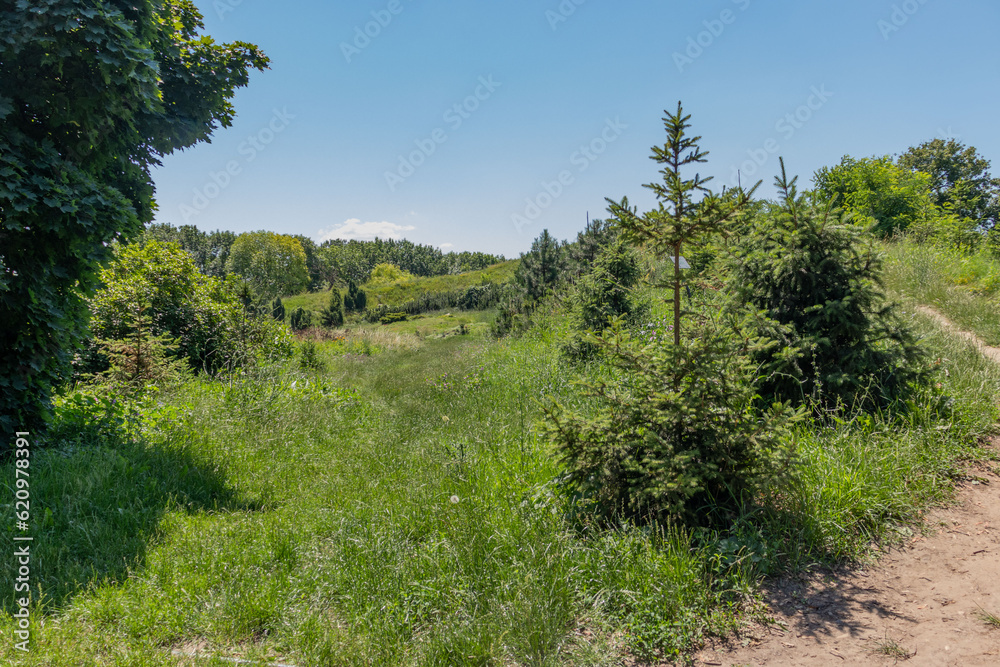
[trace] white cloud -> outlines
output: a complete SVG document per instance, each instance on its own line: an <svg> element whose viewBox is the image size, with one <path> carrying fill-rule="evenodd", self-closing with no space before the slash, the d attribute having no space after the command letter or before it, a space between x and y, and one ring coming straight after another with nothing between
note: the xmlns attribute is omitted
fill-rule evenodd
<svg viewBox="0 0 1000 667"><path fill-rule="evenodd" d="M372 240L377 237L384 238L399 239L403 237L403 233L417 228L410 225L399 225L385 221L379 222L363 222L359 219L349 219L340 225L328 230L320 230L320 242L336 239L353 240Z"/></svg>
<svg viewBox="0 0 1000 667"><path fill-rule="evenodd" d="M449 249L454 247L454 244L450 243L439 244L439 248L445 250Z"/></svg>

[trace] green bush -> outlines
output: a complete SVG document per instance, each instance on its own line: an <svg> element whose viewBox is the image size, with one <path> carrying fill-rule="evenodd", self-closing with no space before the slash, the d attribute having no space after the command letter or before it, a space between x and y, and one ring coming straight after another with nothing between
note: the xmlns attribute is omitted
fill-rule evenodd
<svg viewBox="0 0 1000 667"><path fill-rule="evenodd" d="M402 322L408 320L408 315L403 312L390 312L381 317L379 321L381 324L386 325L398 322Z"/></svg>
<svg viewBox="0 0 1000 667"><path fill-rule="evenodd" d="M364 312L367 306L367 294L362 290L358 286L353 280L348 280L348 292L344 299L344 308L345 312Z"/></svg>
<svg viewBox="0 0 1000 667"><path fill-rule="evenodd" d="M856 159L846 155L838 166L818 170L814 179L819 198L824 202L833 201L851 215L853 222L867 228L877 236L890 237L897 232L907 230L911 225L937 219L942 211L934 202L931 195L931 176L897 166L889 156Z"/></svg>
<svg viewBox="0 0 1000 667"><path fill-rule="evenodd" d="M701 315L681 344L670 344L673 335L669 326L635 337L617 325L593 339L609 360L610 376L587 386L585 393L594 400L594 409L580 413L554 402L545 408L544 432L560 453L565 469L564 486L583 506L604 520L679 521L694 525L723 524L760 485L786 474L790 466L789 444L792 425L802 417L801 411L779 403L763 411L755 409L754 369L745 325L731 314Z"/></svg>
<svg viewBox="0 0 1000 667"><path fill-rule="evenodd" d="M516 335L522 332L530 326L530 316L531 308L524 298L524 293L519 290L514 289L507 291L499 302L497 314L490 326L490 334L494 339L499 339L509 335Z"/></svg>
<svg viewBox="0 0 1000 667"><path fill-rule="evenodd" d="M280 297L276 297L272 302L271 307L271 314L274 319L280 322L284 321L286 314L286 310Z"/></svg>
<svg viewBox="0 0 1000 667"><path fill-rule="evenodd" d="M122 340L97 340L97 345L108 358L109 368L95 378L100 382L106 383L117 393L127 396L142 393L149 384L163 388L177 384L184 376L185 366L183 362L170 356L176 348L175 340L167 336L153 336L150 331L151 323L147 307L137 301L133 306L129 315L131 330Z"/></svg>
<svg viewBox="0 0 1000 667"><path fill-rule="evenodd" d="M335 287L330 290L330 296L328 306L320 311L320 321L323 326L330 328L343 326L344 322L344 313L341 294L338 288Z"/></svg>
<svg viewBox="0 0 1000 667"><path fill-rule="evenodd" d="M414 275L401 269L397 265L386 263L379 263L372 270L368 282L374 285L395 283L400 282L407 282L414 279Z"/></svg>
<svg viewBox="0 0 1000 667"><path fill-rule="evenodd" d="M637 303L633 291L641 276L638 254L621 239L615 241L598 254L589 273L582 277L576 287L573 302L573 322L576 332L563 347L563 352L572 358L588 358L596 352L595 346L584 339L585 332L601 332L619 317L627 324L634 324L648 309Z"/></svg>
<svg viewBox="0 0 1000 667"><path fill-rule="evenodd" d="M301 331L312 326L312 313L313 312L300 307L291 312L290 319L290 326L293 331Z"/></svg>
<svg viewBox="0 0 1000 667"><path fill-rule="evenodd" d="M896 315L894 304L887 303L880 285L881 260L869 239L855 226L841 224L839 215L816 210L795 193L795 181L787 182L782 164L782 176L775 180L783 195L784 206L758 218L756 228L734 247L730 284L736 303L762 313L759 330L774 343L757 357L767 371L759 385L763 394L800 403L811 399L828 406L835 404L864 408L885 405L905 395L911 383L919 378L920 351L913 334Z"/></svg>
<svg viewBox="0 0 1000 667"><path fill-rule="evenodd" d="M300 353L300 366L306 370L323 370L326 364L319 357L315 341L307 340L302 342L299 349Z"/></svg>

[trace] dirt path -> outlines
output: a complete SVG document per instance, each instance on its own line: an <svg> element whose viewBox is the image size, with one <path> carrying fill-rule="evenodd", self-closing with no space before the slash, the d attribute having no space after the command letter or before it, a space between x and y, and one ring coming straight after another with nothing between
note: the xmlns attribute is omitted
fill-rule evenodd
<svg viewBox="0 0 1000 667"><path fill-rule="evenodd" d="M695 665L740 666L750 665L785 666L870 665L881 666L904 662L913 666L1000 666L1000 629L983 620L983 610L1000 618L1000 479L999 470L983 468L972 470L957 490L955 506L930 511L927 518L927 534L913 538L907 545L882 557L876 566L866 569L819 573L802 579L775 581L764 591L771 615L781 626L751 628L749 635L727 645L710 647L695 656ZM985 355L1000 363L1000 349L983 345L972 333L958 332L978 344ZM920 309L948 328L958 331L949 321L931 309Z"/></svg>

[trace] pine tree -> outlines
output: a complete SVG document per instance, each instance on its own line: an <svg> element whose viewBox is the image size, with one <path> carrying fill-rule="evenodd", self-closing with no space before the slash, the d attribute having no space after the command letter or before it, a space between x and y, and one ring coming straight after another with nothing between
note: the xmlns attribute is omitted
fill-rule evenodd
<svg viewBox="0 0 1000 667"><path fill-rule="evenodd" d="M884 405L904 395L912 382L920 378L919 362L922 354L914 335L897 316L894 304L888 303L878 283L882 265L867 236L853 224L843 224L837 212L818 210L796 191L796 179L788 180L782 160L781 175L774 180L781 195L782 207L758 219L754 230L733 248L731 285L737 303L763 313L766 319L760 322L761 333L777 343L755 355L766 374L757 385L763 395L799 403L814 399L825 405L841 404L862 409Z"/></svg>
<svg viewBox="0 0 1000 667"><path fill-rule="evenodd" d="M353 280L348 280L348 291L344 298L344 312L359 312L364 311L367 305L367 296L365 292L361 290Z"/></svg>
<svg viewBox="0 0 1000 667"><path fill-rule="evenodd" d="M152 336L152 319L149 312L148 305L136 302L127 316L130 333L121 339L101 339L96 342L109 361L109 369L98 376L99 380L105 381L126 395L141 393L148 385L168 386L179 381L186 369L185 364L170 355L176 353L176 341L168 336Z"/></svg>
<svg viewBox="0 0 1000 667"><path fill-rule="evenodd" d="M331 289L330 296L329 305L320 311L320 320L323 326L330 327L341 327L344 323L344 315L342 299L339 289L335 287Z"/></svg>
<svg viewBox="0 0 1000 667"><path fill-rule="evenodd" d="M570 358L585 359L594 355L598 348L593 342L587 340L587 332L602 332L618 319L622 319L626 324L634 324L647 310L645 305L637 302L633 290L641 276L640 262L637 253L622 240L618 239L596 256L588 273L582 277L576 286L573 303L573 323L576 331L562 349Z"/></svg>
<svg viewBox="0 0 1000 667"><path fill-rule="evenodd" d="M663 182L644 185L655 193L659 208L639 216L626 197L620 203L609 199L610 212L628 240L649 245L661 256L672 258L674 265L673 291L674 295L674 342L679 345L681 337L681 280L680 257L685 243L700 235L718 230L733 219L749 203L759 183L746 192L742 188L716 195L705 186L713 177L702 178L698 173L686 180L681 173L684 168L706 162L708 153L699 148L700 136L690 137L686 133L690 126L690 115L683 115L682 103L678 102L677 113L668 113L663 119L668 139L662 147L653 146L651 159L664 166L661 170ZM695 201L695 195L703 195L699 201Z"/></svg>
<svg viewBox="0 0 1000 667"><path fill-rule="evenodd" d="M561 244L545 229L539 237L535 239L529 252L521 255L521 259L516 276L518 282L525 287L528 297L535 300L541 299L545 294L554 289L562 278L566 268L566 259L565 244Z"/></svg>
<svg viewBox="0 0 1000 667"><path fill-rule="evenodd" d="M306 310L298 306L290 315L290 326L293 331L301 331L312 326L312 311Z"/></svg>
<svg viewBox="0 0 1000 667"><path fill-rule="evenodd" d="M276 297L271 305L271 313L273 318L280 322L285 320L286 310L280 297Z"/></svg>

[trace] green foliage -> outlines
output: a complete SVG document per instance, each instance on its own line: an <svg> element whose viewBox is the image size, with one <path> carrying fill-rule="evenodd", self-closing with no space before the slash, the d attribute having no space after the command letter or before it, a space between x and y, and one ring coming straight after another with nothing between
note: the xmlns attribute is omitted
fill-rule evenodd
<svg viewBox="0 0 1000 667"><path fill-rule="evenodd" d="M344 322L344 313L342 299L339 289L335 287L331 290L328 305L320 313L320 323L324 326L330 328L343 326Z"/></svg>
<svg viewBox="0 0 1000 667"><path fill-rule="evenodd" d="M0 389L0 430L38 429L52 388L66 374L70 357L85 334L86 298L97 286L98 267L109 258L112 241L133 239L154 216L152 170L163 156L208 139L216 128L230 126L235 113L230 101L237 89L247 84L250 69L266 69L268 60L257 48L247 43L219 44L201 33L202 19L192 2L139 0L133 4L97 3L83 7L71 2L52 2L33 9L7 2L0 9L0 273Z"/></svg>
<svg viewBox="0 0 1000 667"><path fill-rule="evenodd" d="M839 165L829 168L825 167L816 172L814 179L817 194L824 203L831 202L852 215L854 223L865 227L878 236L889 237L918 223L933 223L942 215L931 196L931 179L929 175L898 166L888 156L856 159L845 155Z"/></svg>
<svg viewBox="0 0 1000 667"><path fill-rule="evenodd" d="M142 393L150 385L160 388L167 388L178 383L184 376L186 369L182 362L171 356L176 347L175 340L167 336L151 336L152 321L148 312L148 307L137 301L133 304L128 314L130 330L122 339L114 340L100 339L97 344L109 361L109 368L97 377L98 381L106 383L117 393L128 396Z"/></svg>
<svg viewBox="0 0 1000 667"><path fill-rule="evenodd" d="M343 284L351 280L361 285L369 280L372 270L379 264L392 264L414 275L424 277L447 275L479 270L505 261L503 256L474 252L444 253L438 248L415 244L407 240L377 239L370 241L364 241L335 239L324 242L317 250L317 261L322 278L329 283Z"/></svg>
<svg viewBox="0 0 1000 667"><path fill-rule="evenodd" d="M305 253L299 240L290 236L264 231L240 234L233 244L227 264L227 270L243 277L252 287L259 298L268 299L284 294L295 294L305 289L309 284L309 276Z"/></svg>
<svg viewBox="0 0 1000 667"><path fill-rule="evenodd" d="M505 295L518 291L517 287L507 284L488 283L463 289L440 292L425 292L416 299L392 306L382 305L366 310L364 317L365 321L376 322L389 312L402 312L411 316L439 310L452 309L469 310L486 310L494 307L504 299Z"/></svg>
<svg viewBox="0 0 1000 667"><path fill-rule="evenodd" d="M521 259L516 275L516 280L519 285L523 286L529 299L538 300L555 289L564 278L567 267L567 260L566 243L560 243L545 229L533 242L529 252L521 255Z"/></svg>
<svg viewBox="0 0 1000 667"><path fill-rule="evenodd" d="M325 280L322 262L315 242L309 237L302 235L295 235L291 237L298 241L304 251L308 278L307 290L311 291L318 291L322 289Z"/></svg>
<svg viewBox="0 0 1000 667"><path fill-rule="evenodd" d="M146 243L150 241L169 242L177 243L190 254L199 271L207 275L223 278L227 275L226 264L231 248L237 237L235 232L218 230L208 233L200 231L195 225L183 225L177 228L168 223L156 223L149 226L139 239L139 243Z"/></svg>
<svg viewBox="0 0 1000 667"><path fill-rule="evenodd" d="M990 162L979 154L974 147L965 145L955 140L934 139L907 150L898 160L899 167L927 174L931 177L930 185L934 202L940 207L948 209L960 219L969 219L974 227L993 228L1000 215L1000 179L993 179L989 173Z"/></svg>
<svg viewBox="0 0 1000 667"><path fill-rule="evenodd" d="M403 312L389 312L381 317L379 320L380 324L386 325L405 321L408 319L408 315Z"/></svg>
<svg viewBox="0 0 1000 667"><path fill-rule="evenodd" d="M301 368L305 370L311 370L320 371L326 369L326 364L319 356L316 343L312 340L306 340L301 343L299 348L300 356L299 363Z"/></svg>
<svg viewBox="0 0 1000 667"><path fill-rule="evenodd" d="M280 297L275 297L271 304L271 316L276 320L280 322L284 321L286 314L286 309Z"/></svg>
<svg viewBox="0 0 1000 667"><path fill-rule="evenodd" d="M302 331L312 326L313 312L299 307L292 311L290 318L290 326L293 331Z"/></svg>
<svg viewBox="0 0 1000 667"><path fill-rule="evenodd" d="M641 276L639 260L636 251L619 239L606 248L597 256L590 272L583 276L576 287L573 305L573 322L576 332L565 345L564 349L570 357L585 358L592 356L596 349L593 344L584 339L584 332L601 332L619 319L626 324L633 325L648 309L637 303L633 291Z"/></svg>
<svg viewBox="0 0 1000 667"><path fill-rule="evenodd" d="M133 410L94 386L57 397L51 440L59 450L32 459L32 580L46 593L33 610L32 660L40 664L90 664L110 661L138 665L177 663L166 647L211 640L214 659L236 658L264 663L416 665L609 665L642 659L683 664L706 637L725 635L755 615L760 577L868 559L874 544L894 544L928 506L945 502L967 459L986 455L973 444L996 425L1000 369L965 340L913 314L923 337L949 373L938 376L943 389L917 393L905 414L890 411L796 428L796 484L763 491L725 526L713 531L620 523L610 528L570 522L567 504L553 482L563 471L533 425L540 416L536 397L547 395L587 412L570 383L576 373L593 380L607 371L598 364L568 367L558 351L559 314L538 313L539 328L495 345L476 337L425 338L416 348L386 350L360 361L332 340L315 343L330 373L303 372L297 361L214 378L199 376ZM0 567L0 607L14 610L16 569ZM910 245L915 273L933 247ZM17 664L19 651L3 641L0 663ZM17 620L0 613L0 632L12 637ZM125 436L123 422L132 422L134 438ZM659 344L668 344L670 331L662 327ZM15 478L11 460L0 475ZM992 301L979 296L987 316ZM396 332L375 331L388 341Z"/></svg>
<svg viewBox="0 0 1000 667"><path fill-rule="evenodd" d="M741 322L726 314L700 317L691 334L679 344L666 344L670 328L656 331L652 342L647 331L638 339L617 326L593 339L608 359L612 376L586 384L585 395L595 399L596 408L587 412L575 411L556 402L546 407L545 432L560 454L566 469L564 484L589 510L608 520L623 518L645 521L682 521L692 525L722 524L762 486L789 473L791 429L803 413L778 402L762 412L755 409L753 348L757 343Z"/></svg>
<svg viewBox="0 0 1000 667"><path fill-rule="evenodd" d="M658 203L657 208L641 216L630 206L627 197L618 202L608 199L610 213L628 241L639 244L647 244L662 258L671 258L675 266L672 281L674 300L674 343L680 344L682 311L680 258L685 244L700 236L717 231L733 221L750 202L759 183L747 191L740 189L716 195L705 186L713 177L703 177L697 172L693 178L684 178L684 168L706 162L708 153L700 149L701 136L688 136L690 115L684 115L682 105L679 101L676 113L667 112L663 120L668 141L662 146L653 146L651 159L662 165L662 183L651 183L644 186L654 192ZM695 201L696 195L701 195L700 200Z"/></svg>
<svg viewBox="0 0 1000 667"><path fill-rule="evenodd" d="M584 230L578 233L576 241L569 245L567 249L572 273L577 277L590 271L599 254L618 239L620 231L611 220L596 220L589 220Z"/></svg>
<svg viewBox="0 0 1000 667"><path fill-rule="evenodd" d="M291 350L286 328L270 318L256 314L239 299L241 283L221 280L199 273L191 257L176 244L151 241L143 245L134 244L119 248L117 256L99 275L104 286L91 301L92 318L91 327L94 338L120 340L132 333L131 312L137 303L147 304L153 336L167 335L177 340L178 356L186 358L193 368L212 371L253 362L258 355L288 355Z"/></svg>
<svg viewBox="0 0 1000 667"><path fill-rule="evenodd" d="M344 308L345 312L364 312L367 306L367 296L365 292L359 288L352 279L348 283L348 291L344 300Z"/></svg>
<svg viewBox="0 0 1000 667"><path fill-rule="evenodd" d="M368 283L374 285L400 283L404 283L413 280L414 276L408 272L393 264L385 263L379 263L371 271Z"/></svg>
<svg viewBox="0 0 1000 667"><path fill-rule="evenodd" d="M759 218L753 232L743 237L734 249L729 286L737 302L762 313L761 331L774 341L774 346L757 354L766 369L759 386L765 395L800 403L811 400L827 406L841 404L853 409L883 406L906 395L919 376L918 368L922 355L912 332L898 318L895 305L887 303L880 285L881 259L856 226L840 224L839 216L817 210L796 193L795 180L788 182L782 161L782 173L776 180L785 206Z"/></svg>

